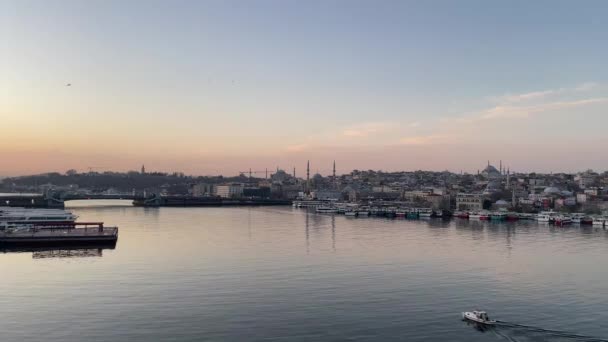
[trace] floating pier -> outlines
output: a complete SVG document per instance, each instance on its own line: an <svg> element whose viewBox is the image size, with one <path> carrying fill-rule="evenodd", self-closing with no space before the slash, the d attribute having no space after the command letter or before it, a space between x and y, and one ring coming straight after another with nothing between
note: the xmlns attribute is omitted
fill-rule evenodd
<svg viewBox="0 0 608 342"><path fill-rule="evenodd" d="M78 245L94 245L98 244L107 245L111 245L116 243L118 236L118 227L104 227L102 223L78 223L68 227L64 226L56 226L32 227L13 229L7 229L0 231L0 247L19 246L64 246L73 244Z"/></svg>

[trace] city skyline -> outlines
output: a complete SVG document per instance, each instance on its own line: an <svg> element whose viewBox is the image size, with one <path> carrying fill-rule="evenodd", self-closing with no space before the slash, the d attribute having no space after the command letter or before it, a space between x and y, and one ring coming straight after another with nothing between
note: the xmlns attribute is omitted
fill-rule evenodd
<svg viewBox="0 0 608 342"><path fill-rule="evenodd" d="M473 1L456 3L372 2L189 2L189 6L177 7L159 1L150 7L143 2L9 2L0 3L1 51L0 108L3 132L0 136L0 155L12 162L1 164L0 177L92 167L119 171L136 170L143 162L152 170L179 171L196 175L233 173L251 168L257 170L272 166L305 171L306 160L311 160L311 172L329 173L333 159L338 161L338 174L355 169L462 171L474 173L489 159L507 161L512 171L573 172L589 169L608 170L603 154L607 147L608 73L602 64L608 57L608 47L602 44L608 24L604 21L608 4L597 1L587 7L572 2L516 2L502 5Z"/></svg>

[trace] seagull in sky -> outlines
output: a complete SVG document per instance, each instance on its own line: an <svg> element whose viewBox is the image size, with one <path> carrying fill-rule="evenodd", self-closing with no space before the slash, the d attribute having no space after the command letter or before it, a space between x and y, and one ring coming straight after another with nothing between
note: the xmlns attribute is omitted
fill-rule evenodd
<svg viewBox="0 0 608 342"><path fill-rule="evenodd" d="M71 86L71 83L67 83L66 86L69 87Z"/></svg>

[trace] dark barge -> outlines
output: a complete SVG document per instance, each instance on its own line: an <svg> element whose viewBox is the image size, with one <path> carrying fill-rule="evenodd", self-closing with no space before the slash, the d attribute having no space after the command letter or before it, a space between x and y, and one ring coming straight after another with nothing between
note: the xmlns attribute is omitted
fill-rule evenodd
<svg viewBox="0 0 608 342"><path fill-rule="evenodd" d="M104 227L102 223L77 223L67 226L54 226L11 228L0 230L0 247L35 246L57 246L80 245L115 245L118 237L118 227Z"/></svg>

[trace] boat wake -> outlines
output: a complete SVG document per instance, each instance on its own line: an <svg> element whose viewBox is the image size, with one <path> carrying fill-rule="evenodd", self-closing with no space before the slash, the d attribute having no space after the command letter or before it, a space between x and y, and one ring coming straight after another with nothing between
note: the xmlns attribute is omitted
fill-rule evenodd
<svg viewBox="0 0 608 342"><path fill-rule="evenodd" d="M537 341L561 341L598 342L608 342L608 340L589 336L574 334L566 332L554 330L550 330L532 326L524 325L501 321L497 321L497 323L489 330L499 337L506 340L514 342Z"/></svg>

